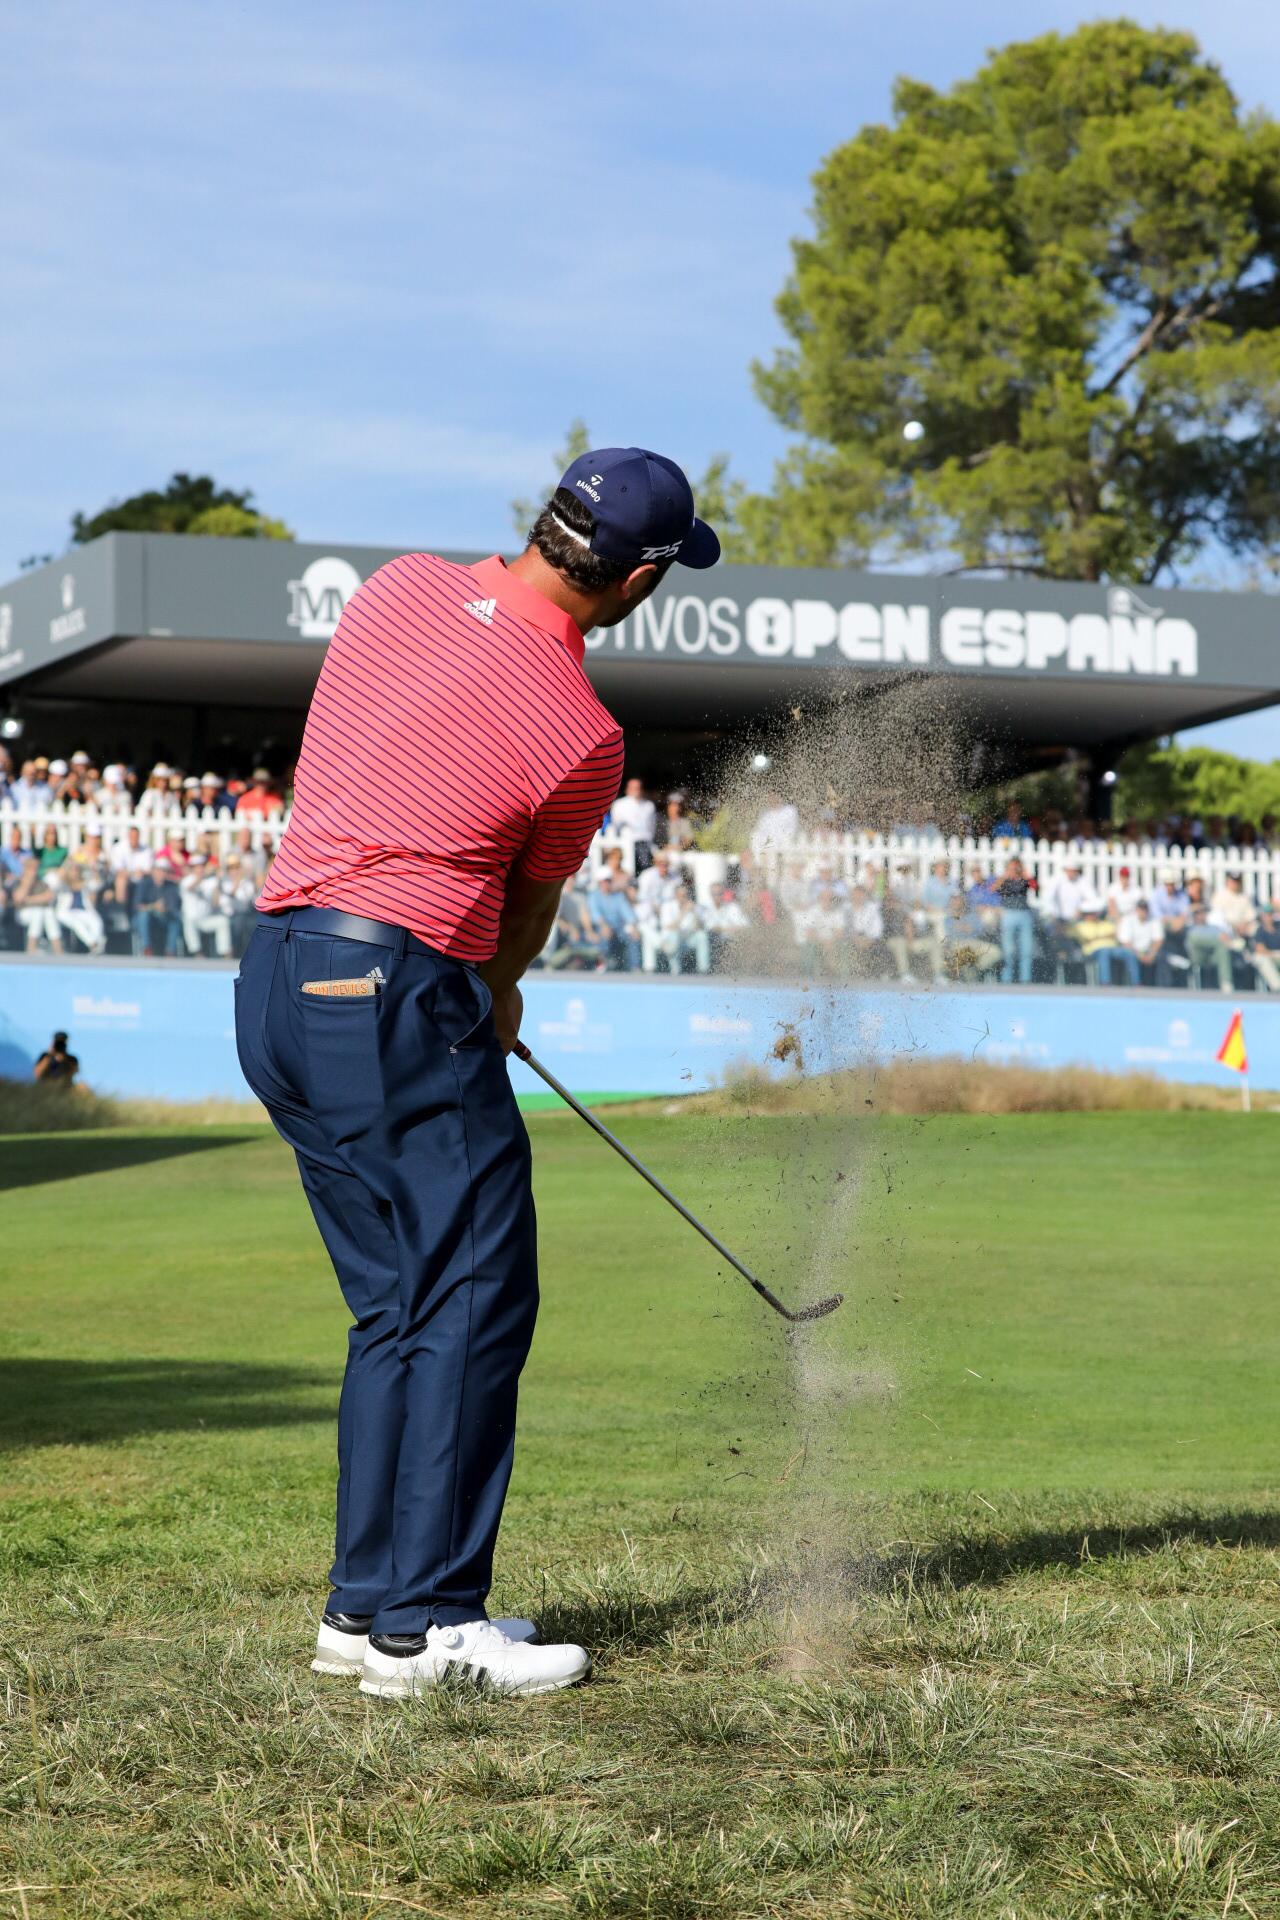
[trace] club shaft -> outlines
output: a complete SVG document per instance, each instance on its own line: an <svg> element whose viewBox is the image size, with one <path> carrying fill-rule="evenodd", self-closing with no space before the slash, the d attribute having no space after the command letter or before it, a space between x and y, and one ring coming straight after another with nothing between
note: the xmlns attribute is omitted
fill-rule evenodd
<svg viewBox="0 0 1280 1920"><path fill-rule="evenodd" d="M715 1234L708 1228L584 1105L519 1041L514 1050L517 1056L617 1153L689 1224L777 1311L790 1320L793 1316L775 1294L747 1268Z"/></svg>

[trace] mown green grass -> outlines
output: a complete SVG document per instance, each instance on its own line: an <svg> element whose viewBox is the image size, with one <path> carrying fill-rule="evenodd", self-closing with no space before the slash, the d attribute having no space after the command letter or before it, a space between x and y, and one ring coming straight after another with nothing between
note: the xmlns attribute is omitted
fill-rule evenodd
<svg viewBox="0 0 1280 1920"><path fill-rule="evenodd" d="M256 1127L4 1139L0 1323L0 1913L36 1915L526 1915L1171 1916L1280 1912L1280 1509L1274 1451L1276 1191L1272 1118L1189 1114L813 1121L628 1115L620 1124L641 1153L793 1299L846 1287L843 1313L792 1338L599 1143L562 1115L534 1118L544 1306L523 1393L520 1449L493 1602L592 1646L597 1676L577 1693L511 1704L451 1691L409 1708L371 1702L306 1670L328 1553L336 1390L346 1321L283 1149Z"/></svg>

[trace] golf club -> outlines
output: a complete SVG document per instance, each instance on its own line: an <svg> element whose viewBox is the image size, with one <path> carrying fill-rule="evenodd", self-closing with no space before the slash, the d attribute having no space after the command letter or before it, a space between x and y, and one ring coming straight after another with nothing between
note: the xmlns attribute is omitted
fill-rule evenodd
<svg viewBox="0 0 1280 1920"><path fill-rule="evenodd" d="M810 1321L827 1315L841 1305L844 1295L836 1294L796 1310L790 1309L760 1280L587 1108L537 1059L523 1043L517 1040L513 1049L515 1056L525 1064L610 1146L734 1268L778 1314L791 1323Z"/></svg>

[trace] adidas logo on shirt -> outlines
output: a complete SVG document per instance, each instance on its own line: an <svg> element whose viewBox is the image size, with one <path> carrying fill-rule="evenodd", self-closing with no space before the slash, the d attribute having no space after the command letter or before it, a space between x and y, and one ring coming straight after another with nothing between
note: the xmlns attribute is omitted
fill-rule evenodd
<svg viewBox="0 0 1280 1920"><path fill-rule="evenodd" d="M487 626L492 626L496 602L494 598L482 600L476 600L465 604L463 610Z"/></svg>

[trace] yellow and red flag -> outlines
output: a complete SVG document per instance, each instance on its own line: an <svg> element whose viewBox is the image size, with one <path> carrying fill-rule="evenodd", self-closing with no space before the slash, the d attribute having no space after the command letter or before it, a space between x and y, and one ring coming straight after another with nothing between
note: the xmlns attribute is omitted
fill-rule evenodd
<svg viewBox="0 0 1280 1920"><path fill-rule="evenodd" d="M1218 1063L1231 1070L1243 1074L1248 1072L1248 1065L1241 1011L1233 1015L1216 1057Z"/></svg>

